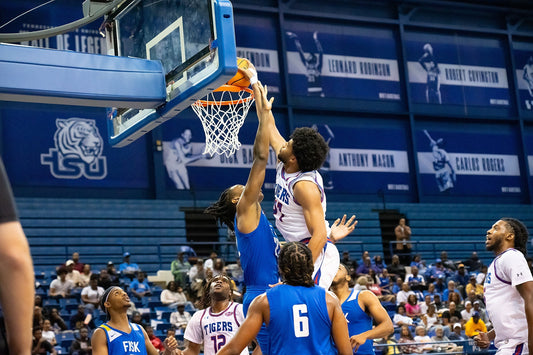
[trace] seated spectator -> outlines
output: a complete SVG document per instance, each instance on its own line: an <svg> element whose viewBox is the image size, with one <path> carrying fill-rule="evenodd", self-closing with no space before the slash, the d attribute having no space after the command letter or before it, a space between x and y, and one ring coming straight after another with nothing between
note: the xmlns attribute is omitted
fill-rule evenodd
<svg viewBox="0 0 533 355"><path fill-rule="evenodd" d="M469 281L465 288L466 295L470 296L471 291L472 292L476 295L474 296L483 297L484 292L483 285L481 284L477 284L476 280L476 276L472 275L469 276Z"/></svg>
<svg viewBox="0 0 533 355"><path fill-rule="evenodd" d="M168 307L175 308L179 302L184 304L187 302L187 298L183 291L182 287L179 287L177 281L169 281L165 290L163 290L160 296L160 299L163 304Z"/></svg>
<svg viewBox="0 0 533 355"><path fill-rule="evenodd" d="M447 303L453 302L457 305L456 306L457 311L461 312L464 308L462 301L458 293L457 292L453 292L449 294L448 301Z"/></svg>
<svg viewBox="0 0 533 355"><path fill-rule="evenodd" d="M90 280L92 273L90 264L85 264L84 263L82 272L80 274L80 281L81 287L85 287L89 285Z"/></svg>
<svg viewBox="0 0 533 355"><path fill-rule="evenodd" d="M146 276L144 272L138 270L137 275L137 279L132 281L129 286L129 289L132 294L139 299L142 299L143 297L151 295L151 289L149 285L147 280L145 278Z"/></svg>
<svg viewBox="0 0 533 355"><path fill-rule="evenodd" d="M144 328L148 327L147 326L147 325L143 320L141 313L137 311L134 311L132 314L131 318L131 322L134 323L138 324Z"/></svg>
<svg viewBox="0 0 533 355"><path fill-rule="evenodd" d="M95 316L94 312L99 306L99 301L105 290L98 285L99 276L95 274L91 276L91 277L89 286L84 287L81 293L81 299L85 307L85 314L91 314Z"/></svg>
<svg viewBox="0 0 533 355"><path fill-rule="evenodd" d="M393 255L392 257L391 264L386 268L393 279L394 280L396 280L396 278L400 278L402 281L405 279L406 273L405 266L401 264L400 265L400 260L398 255Z"/></svg>
<svg viewBox="0 0 533 355"><path fill-rule="evenodd" d="M436 312L435 305L431 303L428 307L427 313L421 316L421 318L425 326L428 331L431 331L434 326L440 324L440 320Z"/></svg>
<svg viewBox="0 0 533 355"><path fill-rule="evenodd" d="M419 270L418 267L414 266L412 267L411 268L411 274L406 275L405 280L409 285L411 290L421 290L425 289L425 280L423 276L419 274Z"/></svg>
<svg viewBox="0 0 533 355"><path fill-rule="evenodd" d="M206 277L206 269L204 268L204 264L202 259L197 259L197 262L193 265L189 271L189 279L191 283L191 290L194 292L190 295L195 299L199 298L202 292L202 284Z"/></svg>
<svg viewBox="0 0 533 355"><path fill-rule="evenodd" d="M110 287L113 286L119 286L120 282L118 277L114 278L112 278L109 274L107 269L101 269L100 272L99 277L98 286L102 287L105 290Z"/></svg>
<svg viewBox="0 0 533 355"><path fill-rule="evenodd" d="M174 277L174 280L178 286L185 288L189 285L188 273L191 266L189 262L184 257L184 252L178 252L176 259L171 262L171 271Z"/></svg>
<svg viewBox="0 0 533 355"><path fill-rule="evenodd" d="M429 307L432 303L432 298L430 295L426 295L424 298L424 303L423 301L420 305L420 308L421 314L426 314Z"/></svg>
<svg viewBox="0 0 533 355"><path fill-rule="evenodd" d="M473 311L475 311L479 313L480 317L480 319L484 322L488 329L491 325L490 319L489 319L484 306L483 305L481 301L477 300L473 302Z"/></svg>
<svg viewBox="0 0 533 355"><path fill-rule="evenodd" d="M84 327L89 327L90 329L94 329L95 325L93 317L90 315L86 315L85 312L85 307L83 304L79 304L81 305L78 305L77 313L72 316L70 320L70 328L73 330L79 330Z"/></svg>
<svg viewBox="0 0 533 355"><path fill-rule="evenodd" d="M448 270L447 276L451 276L457 269L455 262L449 259L448 260L448 256L447 251L441 251L440 259L442 260L442 263L444 267Z"/></svg>
<svg viewBox="0 0 533 355"><path fill-rule="evenodd" d="M351 259L349 251L345 251L347 250L343 251L341 260L339 261L347 267L347 271L350 267L352 268L357 269L358 265L356 261Z"/></svg>
<svg viewBox="0 0 533 355"><path fill-rule="evenodd" d="M400 338L398 341L399 348L402 353L405 354L417 353L421 353L424 351L421 349L416 345L414 345L415 341L408 326L406 325L401 326ZM407 345L402 345L405 344Z"/></svg>
<svg viewBox="0 0 533 355"><path fill-rule="evenodd" d="M379 283L380 286L383 294L392 294L392 280L389 274L387 269L385 268L382 273L381 275L378 275Z"/></svg>
<svg viewBox="0 0 533 355"><path fill-rule="evenodd" d="M236 263L231 263L233 264L226 265L225 270L227 274L236 284L239 290L242 290L242 285L244 281L244 275L241 263L240 258L236 258Z"/></svg>
<svg viewBox="0 0 533 355"><path fill-rule="evenodd" d="M448 300L449 298L450 293L456 293L458 294L461 301L462 301L462 297L459 291L460 290L457 290L455 286L455 282L452 280L451 279L448 283L448 287L442 294L442 296L444 300Z"/></svg>
<svg viewBox="0 0 533 355"><path fill-rule="evenodd" d="M42 330L42 327L44 320L45 319L43 315L42 308L38 306L34 306L33 319L33 328L38 327L40 327Z"/></svg>
<svg viewBox="0 0 533 355"><path fill-rule="evenodd" d="M149 326L146 326L145 329L149 339L152 344L159 352L163 352L165 350L165 346L163 344L162 340L156 336L155 336L154 332L153 327Z"/></svg>
<svg viewBox="0 0 533 355"><path fill-rule="evenodd" d="M431 282L435 282L440 278L444 279L448 276L448 272L446 268L443 266L442 262L443 261L439 258L435 260L435 264L427 268L426 272L426 276L429 280ZM442 292L443 291L436 289L440 292Z"/></svg>
<svg viewBox="0 0 533 355"><path fill-rule="evenodd" d="M472 318L469 319L465 324L465 335L471 338L479 334L479 332L483 332L485 333L487 332L487 328L485 324L480 318L480 316L478 312L474 311L473 314Z"/></svg>
<svg viewBox="0 0 533 355"><path fill-rule="evenodd" d="M446 291L447 286L444 281L445 281L446 276L444 275L439 275L437 279L433 282L435 289L435 291L441 295L441 297L444 291L445 289Z"/></svg>
<svg viewBox="0 0 533 355"><path fill-rule="evenodd" d="M130 259L131 255L128 251L123 254L123 263L120 264L119 267L118 271L124 276L128 277L132 280L134 278L136 273L140 270L139 266L135 263L130 262Z"/></svg>
<svg viewBox="0 0 533 355"><path fill-rule="evenodd" d="M427 334L426 328L423 326L417 326L415 329L415 336L414 338L415 342L420 343L431 343L432 341L430 337ZM419 349L420 349L424 352L428 352L433 350L433 345L428 344L426 345L419 345Z"/></svg>
<svg viewBox="0 0 533 355"><path fill-rule="evenodd" d="M462 319L461 313L456 309L456 305L455 302L450 302L449 305L449 309L443 312L441 318L442 320L444 325L448 325L451 323L450 320L453 317L457 317L458 319Z"/></svg>
<svg viewBox="0 0 533 355"><path fill-rule="evenodd" d="M106 268L108 274L111 279L112 283L118 285L120 284L119 280L120 276L120 274L116 269L114 264L112 261L108 261Z"/></svg>
<svg viewBox="0 0 533 355"><path fill-rule="evenodd" d="M409 294L408 299L407 297L407 302L405 305L406 311L406 315L414 319L418 319L421 315L420 305L419 307L418 302L416 295L414 294Z"/></svg>
<svg viewBox="0 0 533 355"><path fill-rule="evenodd" d="M358 265L360 265L364 263L364 259L367 257L370 258L370 256L369 251L365 250L366 251L363 251L362 255L359 261L358 260Z"/></svg>
<svg viewBox="0 0 533 355"><path fill-rule="evenodd" d="M448 339L451 340L456 340L460 341L469 339L462 333L462 327L460 323L454 323L453 326L452 332L448 335Z"/></svg>
<svg viewBox="0 0 533 355"><path fill-rule="evenodd" d="M371 264L371 260L369 256L364 256L362 262L356 270L357 275L359 276L364 275L368 275L372 266Z"/></svg>
<svg viewBox="0 0 533 355"><path fill-rule="evenodd" d="M440 343L442 344L437 344L433 345L433 351L440 352L453 352L461 350L459 348L458 350L456 345L452 343ZM448 342L449 338L444 335L444 329L441 325L437 325L436 327L435 325L435 335L431 337L431 341L434 342Z"/></svg>
<svg viewBox="0 0 533 355"><path fill-rule="evenodd" d="M382 270L386 270L386 266L384 261L381 255L375 255L373 259L372 267L376 273L377 274L379 275L380 274L384 271Z"/></svg>
<svg viewBox="0 0 533 355"><path fill-rule="evenodd" d="M463 321L466 322L472 317L474 310L473 311L473 306L471 302L467 300L466 302L465 300L465 309L461 311L461 316Z"/></svg>
<svg viewBox="0 0 533 355"><path fill-rule="evenodd" d="M177 307L177 311L176 312L172 312L170 316L170 322L176 329L180 329L185 330L186 327L191 318L191 316L189 312L185 311L185 305L180 303Z"/></svg>
<svg viewBox="0 0 533 355"><path fill-rule="evenodd" d="M84 264L79 261L79 257L80 257L78 252L74 252L71 257L71 259L74 263L73 265L74 269L81 273L83 273L82 272L84 265Z"/></svg>
<svg viewBox="0 0 533 355"><path fill-rule="evenodd" d="M42 297L38 295L35 295L34 304L34 305L39 307L41 310L41 314L43 318L49 318L49 314L48 309L43 307L43 304ZM42 320L41 323L39 324L42 328Z"/></svg>
<svg viewBox="0 0 533 355"><path fill-rule="evenodd" d="M359 276L356 281L356 283L353 288L353 289L361 291L365 290L369 290L367 286L369 282L368 281L367 275L362 275L364 276Z"/></svg>
<svg viewBox="0 0 533 355"><path fill-rule="evenodd" d="M453 277L454 282L455 280L455 285L460 294L463 295L465 291L466 285L469 283L470 275L466 272L465 265L461 263L457 266L457 270L455 273Z"/></svg>
<svg viewBox="0 0 533 355"><path fill-rule="evenodd" d="M447 309L445 304L441 300L441 298L439 294L435 294L433 298L433 302L435 306L436 310L437 313L439 314L443 312L443 311Z"/></svg>
<svg viewBox="0 0 533 355"><path fill-rule="evenodd" d="M223 259L221 258L216 258L214 263L213 266L213 277L226 274L225 273L225 264Z"/></svg>
<svg viewBox="0 0 533 355"><path fill-rule="evenodd" d="M429 283L428 286L427 290L424 290L423 292L424 296L426 296L428 295L432 297L433 298L435 294L439 294L440 297L441 295L441 294L437 292L435 288L435 284L433 283Z"/></svg>
<svg viewBox="0 0 533 355"><path fill-rule="evenodd" d="M392 287L392 293L395 294L396 294L402 290L403 282L401 278L397 277L395 282L394 283Z"/></svg>
<svg viewBox="0 0 533 355"><path fill-rule="evenodd" d="M402 285L402 289L396 295L396 300L397 304L399 304L403 303L403 304L407 303L408 297L409 295L414 294L414 292L410 290L409 284L406 282L405 281Z"/></svg>
<svg viewBox="0 0 533 355"><path fill-rule="evenodd" d="M482 285L484 284L485 278L488 271L488 267L485 265L484 264L481 268L481 271L477 274L476 279L476 283Z"/></svg>
<svg viewBox="0 0 533 355"><path fill-rule="evenodd" d="M479 258L478 254L474 251L471 255L469 259L467 259L464 263L470 273L476 272L480 271L483 265L482 261Z"/></svg>
<svg viewBox="0 0 533 355"><path fill-rule="evenodd" d="M424 260L423 262L420 254L416 254L410 264L411 267L416 266L421 274L424 274L426 268Z"/></svg>
<svg viewBox="0 0 533 355"><path fill-rule="evenodd" d="M393 323L394 327L404 326L405 325L409 326L414 324L413 319L407 316L406 313L405 306L403 305L399 305L398 307L397 305L397 309L396 313L393 318Z"/></svg>
<svg viewBox="0 0 533 355"><path fill-rule="evenodd" d="M57 341L55 335L55 333L52 327L51 323L49 319L45 319L43 322L42 332L41 333L43 338L47 341L53 346L57 345Z"/></svg>
<svg viewBox="0 0 533 355"><path fill-rule="evenodd" d="M69 298L71 290L74 288L74 284L69 280L66 279L67 271L65 267L60 267L57 271L58 278L52 281L50 285L49 293L49 297L56 299L65 298Z"/></svg>
<svg viewBox="0 0 533 355"><path fill-rule="evenodd" d="M59 314L58 309L54 308L53 308L50 313L50 317L49 318L55 333L59 333L61 331L67 330L68 328L65 322L61 316Z"/></svg>
<svg viewBox="0 0 533 355"><path fill-rule="evenodd" d="M54 349L53 345L48 342L42 335L42 328L38 326L33 328L33 339L31 355L41 354L44 355L48 354L57 355L57 351Z"/></svg>
<svg viewBox="0 0 533 355"><path fill-rule="evenodd" d="M75 338L70 347L70 354L75 355L92 355L92 350L91 341L89 337L89 329L86 327L82 327L79 332L79 336Z"/></svg>
<svg viewBox="0 0 533 355"><path fill-rule="evenodd" d="M204 265L205 269L208 269L213 270L213 266L218 256L216 252L214 251L212 251L209 258L205 260L205 264Z"/></svg>
<svg viewBox="0 0 533 355"><path fill-rule="evenodd" d="M74 285L74 287L81 287L82 283L82 282L79 270L74 269L74 262L73 260L69 260L65 263L65 267L67 271L66 279L71 281Z"/></svg>

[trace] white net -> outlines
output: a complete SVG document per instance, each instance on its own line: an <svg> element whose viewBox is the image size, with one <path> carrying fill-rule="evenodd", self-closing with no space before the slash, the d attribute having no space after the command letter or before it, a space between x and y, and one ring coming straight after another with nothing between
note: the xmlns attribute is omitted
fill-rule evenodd
<svg viewBox="0 0 533 355"><path fill-rule="evenodd" d="M217 154L220 155L224 154L228 157L234 154L242 146L238 139L238 134L253 101L253 92L248 89L243 89L235 87L224 86L210 93L209 93L205 99L196 101L192 107L202 123L206 138L206 145L203 153L211 155Z"/></svg>

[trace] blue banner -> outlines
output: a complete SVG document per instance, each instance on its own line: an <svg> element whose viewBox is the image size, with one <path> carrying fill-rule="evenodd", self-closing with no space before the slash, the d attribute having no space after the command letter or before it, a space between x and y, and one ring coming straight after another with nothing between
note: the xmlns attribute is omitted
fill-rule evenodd
<svg viewBox="0 0 533 355"><path fill-rule="evenodd" d="M257 69L259 78L263 84L268 86L269 94L276 95L282 94L278 52L278 43L276 34L277 22L272 18L265 16L258 17L252 16L243 16L235 15L235 30L237 49L237 56L249 59Z"/></svg>
<svg viewBox="0 0 533 355"><path fill-rule="evenodd" d="M525 140L526 152L528 168L528 178L530 182L530 186L533 186L533 127L529 126L525 131L524 138Z"/></svg>
<svg viewBox="0 0 533 355"><path fill-rule="evenodd" d="M69 187L121 188L149 188L149 178L146 139L142 138L124 148L113 148L108 145L106 134L105 109L94 109L66 107L60 108L48 105L35 105L35 109L25 110L6 108L1 110L3 129L3 158L13 186L30 187L42 186Z"/></svg>
<svg viewBox="0 0 533 355"><path fill-rule="evenodd" d="M508 107L510 98L503 41L495 39L489 39L460 36L407 32L405 44L408 65L408 75L412 101L416 103L443 104L469 106L496 107Z"/></svg>
<svg viewBox="0 0 533 355"><path fill-rule="evenodd" d="M430 196L440 195L459 196L519 196L523 190L518 154L519 149L517 136L509 129L502 127L491 130L499 133L472 129L464 126L446 129L430 128L418 130L416 134L417 140L417 153L422 194ZM499 142L496 144L487 144L487 142Z"/></svg>
<svg viewBox="0 0 533 355"><path fill-rule="evenodd" d="M382 100L399 101L401 98L396 44L393 30L297 22L287 22L284 35L287 45L287 60L291 93L296 96L302 96L370 100Z"/></svg>
<svg viewBox="0 0 533 355"><path fill-rule="evenodd" d="M533 112L533 44L521 42L514 42L513 45L516 70L515 74L519 91L519 95L520 105L522 109Z"/></svg>

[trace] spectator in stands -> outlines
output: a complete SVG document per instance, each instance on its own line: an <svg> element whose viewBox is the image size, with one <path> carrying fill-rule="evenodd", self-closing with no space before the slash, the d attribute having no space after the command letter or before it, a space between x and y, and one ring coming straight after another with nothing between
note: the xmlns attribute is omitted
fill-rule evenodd
<svg viewBox="0 0 533 355"><path fill-rule="evenodd" d="M410 290L409 284L406 282L405 281L402 285L402 289L396 295L397 304L403 304L407 303L408 297L408 296L412 294L414 295L414 292Z"/></svg>
<svg viewBox="0 0 533 355"><path fill-rule="evenodd" d="M44 319L41 334L43 338L47 341L53 346L57 345L57 341L55 335L55 333L52 327L51 323L49 319Z"/></svg>
<svg viewBox="0 0 533 355"><path fill-rule="evenodd" d="M466 272L464 264L460 263L457 268L457 270L454 275L453 279L458 290L462 296L465 295L465 288L469 281L470 277L470 275Z"/></svg>
<svg viewBox="0 0 533 355"><path fill-rule="evenodd" d="M53 308L50 313L50 317L49 318L53 328L56 333L58 333L61 331L67 330L68 328L65 322L61 316L60 316L57 308Z"/></svg>
<svg viewBox="0 0 533 355"><path fill-rule="evenodd" d="M399 221L399 224L395 227L394 231L396 238L396 252L399 254L402 265L410 265L411 257L411 250L412 246L410 242L411 236L411 229L406 223L406 219L402 217Z"/></svg>
<svg viewBox="0 0 533 355"><path fill-rule="evenodd" d="M429 295L425 295L424 298L424 303L423 301L420 305L420 308L421 314L426 314L429 307L432 303L432 297Z"/></svg>
<svg viewBox="0 0 533 355"><path fill-rule="evenodd" d="M399 277L402 281L405 279L406 273L405 266L401 264L400 265L400 260L398 255L393 255L392 257L391 264L386 268L393 279L394 280Z"/></svg>
<svg viewBox="0 0 533 355"><path fill-rule="evenodd" d="M176 259L171 262L171 271L174 277L174 281L176 282L178 286L185 288L188 286L189 282L188 275L187 275L191 266L189 262L184 257L184 252L178 252Z"/></svg>
<svg viewBox="0 0 533 355"><path fill-rule="evenodd" d="M445 289L446 291L447 286L444 281L446 277L443 273L441 276L440 274L434 283L436 293L437 291L442 297L442 295Z"/></svg>
<svg viewBox="0 0 533 355"><path fill-rule="evenodd" d="M347 266L347 268L352 268L357 269L358 264L357 263L356 261L351 259L349 251L345 250L346 251L343 251L341 260L339 261L343 264Z"/></svg>
<svg viewBox="0 0 533 355"><path fill-rule="evenodd" d="M42 328L38 326L33 328L33 335L32 352L31 350L32 355L42 354L44 355L48 354L57 355L57 351L54 349L53 345L49 343L46 339L42 337Z"/></svg>
<svg viewBox="0 0 533 355"><path fill-rule="evenodd" d="M455 340L459 341L468 339L462 332L462 327L460 323L455 323L454 322L452 331L449 336L448 334L448 339L453 341Z"/></svg>
<svg viewBox="0 0 533 355"><path fill-rule="evenodd" d="M236 284L239 290L242 290L242 285L244 281L244 274L241 263L240 258L237 257L236 262L228 265L226 265L225 269L228 276L232 278L232 279Z"/></svg>
<svg viewBox="0 0 533 355"><path fill-rule="evenodd" d="M372 267L375 271L378 276L380 274L384 271L382 270L386 270L386 265L381 255L375 255L373 259Z"/></svg>
<svg viewBox="0 0 533 355"><path fill-rule="evenodd" d="M405 354L417 353L421 353L424 351L418 347L419 346L412 344L415 343L413 336L409 328L409 326L405 325L404 324L401 328L400 334L400 338L398 341L399 348L402 353ZM407 344L408 345L403 345L403 344Z"/></svg>
<svg viewBox="0 0 533 355"><path fill-rule="evenodd" d="M448 283L448 288L445 290L444 291L442 295L444 300L448 300L451 293L457 293L461 301L462 301L462 297L459 291L459 290L456 289L455 281L451 280Z"/></svg>
<svg viewBox="0 0 533 355"><path fill-rule="evenodd" d="M443 352L454 351L458 350L455 344L451 343L441 343L444 342L448 342L450 339L444 335L444 329L441 325L437 325L436 327L435 325L435 335L431 337L431 341L434 342L442 342L439 344L435 344L433 347L433 351L438 352Z"/></svg>
<svg viewBox="0 0 533 355"><path fill-rule="evenodd" d="M473 304L471 305L474 305L475 301L481 301L482 306L483 305L484 307L484 303L482 301L483 295L477 296L474 290L470 289L466 298L465 301L465 303L467 299L469 301Z"/></svg>
<svg viewBox="0 0 533 355"><path fill-rule="evenodd" d="M82 272L80 274L80 283L82 287L84 287L88 286L92 275L93 275L90 264L85 264L84 263Z"/></svg>
<svg viewBox="0 0 533 355"><path fill-rule="evenodd" d="M183 303L187 302L187 298L183 291L182 287L177 285L179 284L175 281L169 281L165 290L162 291L160 295L160 299L163 304L164 305L171 308L175 308L179 303Z"/></svg>
<svg viewBox="0 0 533 355"><path fill-rule="evenodd" d="M102 287L104 290L112 286L119 286L120 283L118 277L116 279L112 279L107 270L108 269L101 269L100 272L99 277L98 286Z"/></svg>
<svg viewBox="0 0 533 355"><path fill-rule="evenodd" d="M91 277L89 286L84 287L81 293L81 299L85 307L85 311L86 315L92 314L91 315L95 316L95 311L99 306L99 301L104 292L104 289L98 285L99 276L95 274L91 276Z"/></svg>
<svg viewBox="0 0 533 355"><path fill-rule="evenodd" d="M368 275L372 266L371 263L371 258L368 256L364 256L362 262L357 269L356 272L358 276L364 275Z"/></svg>
<svg viewBox="0 0 533 355"><path fill-rule="evenodd" d="M421 325L420 325L415 328L415 334L414 341L418 343L430 343L432 342L431 338L427 335L427 332L425 327ZM419 345L419 349L420 349L424 352L429 352L433 350L433 345L427 344L425 345Z"/></svg>
<svg viewBox="0 0 533 355"><path fill-rule="evenodd" d="M434 326L440 324L440 320L437 313L436 314L436 309L434 304L430 304L428 307L427 313L423 315L422 316L421 318L425 326L428 331L431 331Z"/></svg>
<svg viewBox="0 0 533 355"><path fill-rule="evenodd" d="M469 272L471 273L480 271L483 265L482 261L479 258L478 254L474 251L471 255L470 258L465 261L464 264L468 269Z"/></svg>
<svg viewBox="0 0 533 355"><path fill-rule="evenodd" d="M38 306L34 306L33 319L33 328L37 327L41 327L42 329L42 325L44 321L44 318L42 308Z"/></svg>
<svg viewBox="0 0 533 355"><path fill-rule="evenodd" d="M74 269L81 273L82 273L84 265L84 263L82 263L79 261L80 255L79 257L79 252L74 252L71 257L71 261L72 259L74 262Z"/></svg>
<svg viewBox="0 0 533 355"><path fill-rule="evenodd" d="M406 314L405 305L401 304L397 306L396 314L393 317L393 325L396 327L404 326L405 325L409 326L414 324L413 319L407 316Z"/></svg>
<svg viewBox="0 0 533 355"><path fill-rule="evenodd" d="M149 326L146 326L145 329L147 334L150 341L154 347L156 349L160 352L162 352L166 349L161 339L157 337L154 333L153 327Z"/></svg>
<svg viewBox="0 0 533 355"><path fill-rule="evenodd" d="M94 319L89 315L85 315L85 307L83 304L79 304L81 305L78 305L77 313L72 316L70 320L70 328L73 330L79 330L84 327L86 326L90 328L90 329L94 329L95 327Z"/></svg>
<svg viewBox="0 0 533 355"><path fill-rule="evenodd" d="M456 265L455 265L454 261L450 260L448 257L447 251L441 251L440 258L442 261L442 265L450 272L446 273L448 274L448 276L453 274L457 269Z"/></svg>
<svg viewBox="0 0 533 355"><path fill-rule="evenodd" d="M416 320L421 316L421 311L417 298L415 294L409 294L405 305L406 311L407 316L408 316Z"/></svg>
<svg viewBox="0 0 533 355"><path fill-rule="evenodd" d="M492 326L490 320L488 316L485 308L480 300L477 300L473 302L473 311L478 312L480 316L480 319L484 322L488 329L492 329Z"/></svg>
<svg viewBox="0 0 533 355"><path fill-rule="evenodd" d="M403 283L402 279L398 277L395 282L393 286L392 285L392 290L393 294L396 294L402 290Z"/></svg>
<svg viewBox="0 0 533 355"><path fill-rule="evenodd" d="M456 304L456 308L459 312L463 310L464 308L464 306L462 300L461 301L460 296L457 292L453 292L449 294L447 303L453 302Z"/></svg>
<svg viewBox="0 0 533 355"><path fill-rule="evenodd" d="M461 312L461 317L464 322L466 322L472 317L474 310L471 301L466 300L468 301L465 301L465 310L464 308Z"/></svg>
<svg viewBox="0 0 533 355"><path fill-rule="evenodd" d="M224 260L221 258L216 258L212 268L213 272L213 277L219 276L221 275L225 275L225 269L224 271L225 265Z"/></svg>
<svg viewBox="0 0 533 355"><path fill-rule="evenodd" d="M186 327L191 318L191 314L189 312L185 311L185 304L181 303L177 305L177 310L176 312L172 312L170 316L170 322L176 329L180 329L185 330Z"/></svg>
<svg viewBox="0 0 533 355"><path fill-rule="evenodd" d="M477 274L476 279L476 283L482 285L484 284L485 278L488 271L488 266L484 265L481 267L481 271Z"/></svg>
<svg viewBox="0 0 533 355"><path fill-rule="evenodd" d="M74 285L74 287L81 287L82 283L80 273L79 271L74 269L74 261L72 260L67 260L66 264L65 262L65 267L67 271L66 278L66 279L71 281Z"/></svg>
<svg viewBox="0 0 533 355"><path fill-rule="evenodd" d="M462 319L461 313L456 309L456 305L455 302L450 302L449 305L449 309L443 312L441 318L443 322L443 324L447 326L451 323L450 321L452 317L457 317L458 319Z"/></svg>
<svg viewBox="0 0 533 355"><path fill-rule="evenodd" d="M440 258L439 258L435 260L435 264L426 269L426 275L430 282L436 282L439 278L444 279L447 277L447 271L444 267ZM440 292L442 292L443 291L436 289Z"/></svg>
<svg viewBox="0 0 533 355"><path fill-rule="evenodd" d="M429 296L433 297L432 298L437 294L440 296L441 296L441 294L437 292L435 288L435 284L433 283L429 283L428 286L427 290L424 290L423 292L424 296L430 295Z"/></svg>
<svg viewBox="0 0 533 355"><path fill-rule="evenodd" d="M484 322L480 319L480 315L478 312L474 311L472 316L466 323L464 327L465 327L465 335L471 338L477 335L481 332L487 333L487 328Z"/></svg>
<svg viewBox="0 0 533 355"><path fill-rule="evenodd" d="M392 280L389 274L387 269L385 268L382 273L381 275L378 275L379 283L380 286L383 294L392 294Z"/></svg>
<svg viewBox="0 0 533 355"><path fill-rule="evenodd" d="M82 327L79 332L79 336L75 338L70 347L70 354L75 355L92 355L92 350L91 341L89 337L89 329L86 327Z"/></svg>
<svg viewBox="0 0 533 355"><path fill-rule="evenodd" d="M206 269L204 268L204 264L203 260L199 258L195 264L194 264L189 271L189 278L191 282L191 289L193 292L191 296L195 299L199 298L202 290L201 288L203 282L206 278Z"/></svg>
<svg viewBox="0 0 533 355"><path fill-rule="evenodd" d="M205 261L204 265L205 269L208 269L213 270L213 267L216 260L218 256L216 252L214 251L213 250L210 254L210 257L206 260Z"/></svg>
<svg viewBox="0 0 533 355"><path fill-rule="evenodd" d="M148 327L147 326L147 325L144 321L142 315L139 311L133 311L131 317L131 323L135 323L138 324L144 328Z"/></svg>
<svg viewBox="0 0 533 355"><path fill-rule="evenodd" d="M440 294L435 294L433 297L433 302L435 306L436 310L436 312L440 314L445 308L446 310L446 305L441 301L441 297Z"/></svg>
<svg viewBox="0 0 533 355"><path fill-rule="evenodd" d="M415 266L420 269L421 269L424 264L422 262L421 255L419 254L415 254L412 261L411 261L410 265L411 267Z"/></svg>
<svg viewBox="0 0 533 355"><path fill-rule="evenodd" d="M132 294L140 300L144 297L152 294L152 292L147 280L145 278L146 276L144 272L139 270L137 273L137 279L132 281L130 285L129 284L129 289Z"/></svg>
<svg viewBox="0 0 533 355"><path fill-rule="evenodd" d="M411 269L411 274L408 274L405 279L405 282L407 282L412 290L423 290L425 287L425 280L423 276L419 274L419 270L417 266L412 266Z"/></svg>
<svg viewBox="0 0 533 355"><path fill-rule="evenodd" d="M119 266L119 270L118 270L121 274L122 275L130 278L130 280L134 278L136 273L140 270L139 266L135 263L131 263L130 260L131 255L128 251L123 254L123 261Z"/></svg>
<svg viewBox="0 0 533 355"><path fill-rule="evenodd" d="M36 306L40 307L43 318L49 318L49 314L48 309L43 307L43 304L42 297L38 295L35 295L34 304L34 306ZM42 326L42 321L40 325Z"/></svg>
<svg viewBox="0 0 533 355"><path fill-rule="evenodd" d="M112 261L108 261L106 268L107 268L107 272L113 283L119 284L120 273L116 270L114 263Z"/></svg>
<svg viewBox="0 0 533 355"><path fill-rule="evenodd" d="M57 271L58 278L57 278L51 282L49 292L49 297L57 299L64 298L69 298L71 292L74 287L74 285L71 281L66 279L67 273L67 269L64 267L60 267Z"/></svg>
<svg viewBox="0 0 533 355"><path fill-rule="evenodd" d="M476 297L483 297L484 290L483 289L483 285L481 284L477 284L476 280L476 276L472 275L469 276L469 281L465 288L466 295L469 296L473 292Z"/></svg>

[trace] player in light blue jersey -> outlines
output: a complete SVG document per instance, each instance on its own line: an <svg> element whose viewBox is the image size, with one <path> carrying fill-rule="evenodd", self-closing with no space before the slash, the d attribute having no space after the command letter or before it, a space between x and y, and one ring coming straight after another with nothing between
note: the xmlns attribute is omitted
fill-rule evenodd
<svg viewBox="0 0 533 355"><path fill-rule="evenodd" d="M373 339L381 338L385 338L394 331L393 324L387 312L382 306L379 300L371 291L367 290L362 291L350 289L349 284L351 279L345 266L341 264L337 273L331 285L331 289L339 299L341 303L341 307L348 324L348 330L350 337L350 341L355 353L359 355L374 355ZM373 322L377 324L373 328Z"/></svg>
<svg viewBox="0 0 533 355"><path fill-rule="evenodd" d="M314 268L310 249L305 244L298 242L290 242L282 247L278 260L280 274L284 283L269 290L264 294L257 297L250 306L247 317L234 338L221 349L218 355L239 354L259 331L263 322L267 325L271 354L283 355L296 353L300 355L335 354L350 355L352 351L348 336L348 328L337 298L327 292L322 288L314 285L312 276Z"/></svg>
<svg viewBox="0 0 533 355"><path fill-rule="evenodd" d="M100 305L108 315L109 321L97 328L93 334L91 341L93 355L159 355L159 352L151 343L145 330L137 324L128 322L127 311L132 304L126 292L117 286L112 286L105 291L101 298ZM177 355L177 341L172 337L167 337L164 342L165 346L164 355Z"/></svg>

